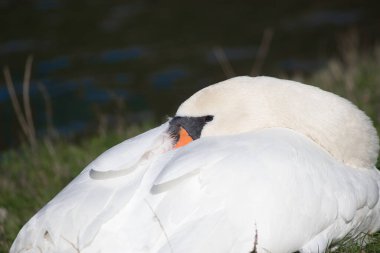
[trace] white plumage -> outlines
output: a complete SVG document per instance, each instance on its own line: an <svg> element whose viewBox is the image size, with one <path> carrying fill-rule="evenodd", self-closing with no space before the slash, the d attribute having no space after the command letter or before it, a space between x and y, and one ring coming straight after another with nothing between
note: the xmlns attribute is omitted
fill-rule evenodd
<svg viewBox="0 0 380 253"><path fill-rule="evenodd" d="M324 252L327 248L343 238L359 236L363 233L372 233L380 229L380 205L379 198L380 174L375 167L379 147L377 134L368 117L349 102L337 96L313 87L294 82L265 77L238 77L203 89L184 102L177 112L177 117L192 118L213 115L213 120L204 124L199 138L180 148L174 148L175 138L169 130L172 121L113 147L87 166L82 173L40 211L23 227L11 248L10 253L29 252L70 252L141 253L258 252L284 253L298 251L305 252Z"/></svg>

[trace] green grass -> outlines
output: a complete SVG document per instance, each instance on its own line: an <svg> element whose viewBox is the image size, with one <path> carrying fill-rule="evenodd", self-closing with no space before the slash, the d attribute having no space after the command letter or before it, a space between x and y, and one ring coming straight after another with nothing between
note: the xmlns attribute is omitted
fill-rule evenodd
<svg viewBox="0 0 380 253"><path fill-rule="evenodd" d="M108 130L99 135L85 138L78 143L73 143L60 138L54 141L44 140L39 142L36 150L32 150L26 145L22 146L16 150L11 150L4 153L0 160L0 252L7 252L22 225L57 193L71 180L91 161L104 151L114 145L151 127L152 123L147 125L128 127L121 131L114 131ZM330 60L326 67L307 77L298 76L294 78L309 84L315 85L338 94L349 99L365 111L373 120L379 132L380 114L380 46L371 52L361 53L354 49L348 50L344 58ZM354 243L350 240L341 242L335 252L340 253L354 253L363 252L370 253L380 252L380 232L370 237L369 243L365 245L359 239L359 245Z"/></svg>
<svg viewBox="0 0 380 253"><path fill-rule="evenodd" d="M358 237L356 243L351 239L343 240L336 246L339 247L335 250L331 250L328 252L341 253L376 253L380 252L380 233L377 233L371 236L367 236L363 235Z"/></svg>

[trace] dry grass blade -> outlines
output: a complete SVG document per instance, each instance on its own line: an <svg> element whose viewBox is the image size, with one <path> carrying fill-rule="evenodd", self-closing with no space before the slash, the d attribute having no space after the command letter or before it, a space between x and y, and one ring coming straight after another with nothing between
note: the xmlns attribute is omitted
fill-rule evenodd
<svg viewBox="0 0 380 253"><path fill-rule="evenodd" d="M53 116L53 112L51 100L50 96L47 89L46 88L43 84L44 83L38 83L38 88L40 91L44 100L45 106L45 110L47 125L48 136L51 137L55 137L57 134L55 130L54 131Z"/></svg>
<svg viewBox="0 0 380 253"><path fill-rule="evenodd" d="M27 122L21 109L21 106L16 94L16 93L12 79L10 70L8 66L5 66L3 70L6 85L11 99L12 105L15 111L17 119L22 129L22 130L26 136L29 136L29 128Z"/></svg>
<svg viewBox="0 0 380 253"><path fill-rule="evenodd" d="M237 76L236 75L231 64L230 63L222 47L215 47L213 50L214 54L222 69L224 73L227 78L231 78L235 76Z"/></svg>
<svg viewBox="0 0 380 253"><path fill-rule="evenodd" d="M27 59L25 67L24 77L23 84L23 93L22 91L24 109L26 121L29 129L29 138L32 146L34 147L36 144L36 137L31 107L29 94L30 84L31 73L33 60L33 56L30 55Z"/></svg>
<svg viewBox="0 0 380 253"><path fill-rule="evenodd" d="M31 56L27 59L24 76L22 95L23 97L23 105L24 112L20 102L17 96L9 67L5 66L3 70L6 85L11 99L12 105L21 128L27 139L32 148L35 149L37 145L36 137L31 109L29 93L31 72L33 58Z"/></svg>
<svg viewBox="0 0 380 253"><path fill-rule="evenodd" d="M265 59L267 55L272 41L273 35L274 34L273 29L269 28L266 28L263 35L259 49L257 55L256 59L251 71L250 75L253 76L260 74L261 69Z"/></svg>

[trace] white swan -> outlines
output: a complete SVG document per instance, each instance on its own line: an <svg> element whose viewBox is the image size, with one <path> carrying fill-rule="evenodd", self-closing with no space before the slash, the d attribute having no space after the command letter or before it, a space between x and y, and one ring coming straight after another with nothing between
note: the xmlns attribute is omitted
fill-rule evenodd
<svg viewBox="0 0 380 253"><path fill-rule="evenodd" d="M82 173L30 220L22 229L9 252L54 252L166 253L267 252L278 253L295 252L323 252L336 242L346 237L356 237L363 233L372 233L380 229L380 207L379 196L380 174L375 165L379 149L377 133L368 117L347 100L314 87L295 82L266 77L237 77L208 87L196 93L180 106L175 117L163 125L113 147L87 166Z"/></svg>

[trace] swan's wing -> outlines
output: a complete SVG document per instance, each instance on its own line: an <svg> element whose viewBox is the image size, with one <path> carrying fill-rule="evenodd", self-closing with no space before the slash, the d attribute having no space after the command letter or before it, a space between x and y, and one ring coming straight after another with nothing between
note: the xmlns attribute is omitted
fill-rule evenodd
<svg viewBox="0 0 380 253"><path fill-rule="evenodd" d="M258 133L244 135L211 141L209 145L204 144L202 147L214 144L213 148L202 150L197 156L206 157L210 163L208 167L202 166L197 178L193 179L192 187L183 185L181 191L177 185L168 189L164 201L157 206L155 211L164 224L172 224L173 229L168 241L175 252L182 252L188 247L192 250L185 252L249 252L253 250L257 238L256 248L262 253L266 249L272 252L296 251L303 245L334 222L339 210L335 197L329 191L328 187L321 187L326 183L322 174L324 170L331 170L330 157L305 138L290 131L284 131L271 130ZM154 187L164 187L189 174L189 168L174 159L161 174ZM198 192L200 197L196 205L180 208L186 210L183 218L178 220L188 220L183 225L176 227L170 222L173 216L177 216L170 207L175 205L174 201L183 198L187 199L191 192ZM168 243L159 251L168 252ZM188 162L198 158L187 156ZM182 192L183 196L177 196L178 192ZM222 155L215 159L217 153Z"/></svg>
<svg viewBox="0 0 380 253"><path fill-rule="evenodd" d="M378 221L378 217L372 211L379 192L376 181L364 170L352 170L337 162L321 148L307 138L289 130L279 129L271 129L256 133L227 137L203 138L177 151L170 161L165 161L165 165L152 184L151 191L122 211L105 225L87 252L101 249L106 252L156 252L251 252L255 246L259 252L292 252L303 249L307 252L322 251L333 240L339 239L350 231L354 233L371 229L372 224ZM362 213L363 205L368 209Z"/></svg>
<svg viewBox="0 0 380 253"><path fill-rule="evenodd" d="M97 186L92 190L101 192L110 188L103 200L108 200L107 205L101 204L99 214L88 217L88 221L81 221L87 217L78 217L79 222L67 220L66 228L59 230L64 231L74 228L74 233L66 233L77 237L69 239L73 246L55 245L58 250L51 250L45 245L46 252L75 252L75 246L81 253L100 252L142 252L159 253L174 252L251 252L255 246L258 252L292 252L299 249L309 252L321 251L333 240L338 239L351 231L354 235L361 231L369 231L379 229L379 213L373 210L379 209L378 190L379 175L373 170L352 170L336 162L325 151L305 137L289 130L279 129L268 129L259 132L227 137L202 138L173 152L169 152L154 161L144 175L136 174L103 180L96 180ZM96 209L97 199L96 195L88 195L89 201ZM140 184L138 193L128 188L136 184ZM47 222L41 218L33 218L31 222ZM85 210L89 206L85 204L75 210ZM124 192L133 192L133 196L124 196ZM42 226L29 225L33 230ZM53 213L61 220L57 211ZM126 178L135 178L129 182Z"/></svg>
<svg viewBox="0 0 380 253"><path fill-rule="evenodd" d="M42 209L23 227L11 248L11 252L18 252L22 249L33 248L39 248L45 252L75 252L91 242L103 223L115 215L117 211L127 204L137 188L149 164L153 158L148 156L154 156L152 149L161 144L168 128L168 123L123 142L105 152L85 168L80 175L76 178ZM128 171L118 175L120 171Z"/></svg>
<svg viewBox="0 0 380 253"><path fill-rule="evenodd" d="M121 177L123 175L132 172L141 161L144 156L149 156L148 151L159 152L161 150L153 150L164 144L161 151L165 148L167 143L163 142L167 140L167 136L166 132L170 124L166 123L158 127L148 131L133 138L127 140L113 147L105 152L92 162L84 171L90 170L90 176L95 179L107 179L113 177L117 177L119 172ZM120 173L120 171L125 171L124 174Z"/></svg>

